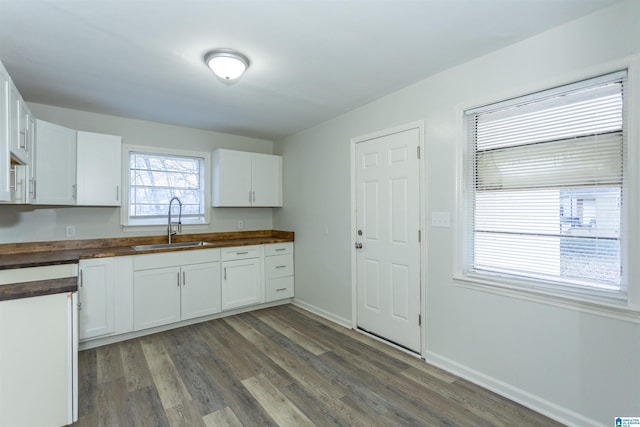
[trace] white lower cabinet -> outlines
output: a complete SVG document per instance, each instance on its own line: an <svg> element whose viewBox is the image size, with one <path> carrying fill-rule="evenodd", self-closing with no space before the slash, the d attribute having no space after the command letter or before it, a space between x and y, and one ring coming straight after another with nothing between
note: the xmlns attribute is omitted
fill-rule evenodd
<svg viewBox="0 0 640 427"><path fill-rule="evenodd" d="M115 331L115 299L114 258L100 258L94 259L80 260L78 282L79 337L81 340L110 334Z"/></svg>
<svg viewBox="0 0 640 427"><path fill-rule="evenodd" d="M87 340L120 333L130 332L133 328L132 256L89 259L84 259L79 261L78 285L79 340Z"/></svg>
<svg viewBox="0 0 640 427"><path fill-rule="evenodd" d="M293 246L293 242L285 242L287 243L265 245L265 301L269 302L287 298L292 298L294 295L294 269Z"/></svg>
<svg viewBox="0 0 640 427"><path fill-rule="evenodd" d="M202 250L160 253L134 256L134 291L133 296L134 330L140 330L221 312L220 293L220 249L204 249Z"/></svg>
<svg viewBox="0 0 640 427"><path fill-rule="evenodd" d="M293 242L286 243L192 250L81 260L79 266L79 336L81 341L97 340L118 335L176 323L258 304L294 298L294 273Z"/></svg>
<svg viewBox="0 0 640 427"><path fill-rule="evenodd" d="M220 291L220 262L182 266L181 315L183 320L194 318L211 314L219 313L221 310Z"/></svg>
<svg viewBox="0 0 640 427"><path fill-rule="evenodd" d="M262 245L255 246L234 247L223 249L222 260L222 285L221 289L222 303L222 310L228 310L258 304L264 302L264 290L262 270Z"/></svg>
<svg viewBox="0 0 640 427"><path fill-rule="evenodd" d="M180 321L180 267L168 267L134 272L134 329L139 330Z"/></svg>

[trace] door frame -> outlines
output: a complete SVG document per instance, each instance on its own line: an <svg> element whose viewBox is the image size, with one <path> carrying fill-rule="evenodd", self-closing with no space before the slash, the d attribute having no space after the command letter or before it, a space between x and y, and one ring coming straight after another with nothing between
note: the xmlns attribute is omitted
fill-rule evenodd
<svg viewBox="0 0 640 427"><path fill-rule="evenodd" d="M357 226L357 220L356 209L357 205L356 184L356 144L381 137L414 129L418 129L419 138L418 145L420 149L418 186L419 192L419 229L421 233L420 246L420 313L422 321L420 328L420 356L424 359L426 350L426 327L427 275L426 214L426 158L424 146L424 120L416 121L351 138L350 146L351 156L351 190L350 204L351 218L350 246L351 250L351 270L352 328L357 331L357 252L354 245L357 240L356 230ZM394 343L387 341L390 345Z"/></svg>

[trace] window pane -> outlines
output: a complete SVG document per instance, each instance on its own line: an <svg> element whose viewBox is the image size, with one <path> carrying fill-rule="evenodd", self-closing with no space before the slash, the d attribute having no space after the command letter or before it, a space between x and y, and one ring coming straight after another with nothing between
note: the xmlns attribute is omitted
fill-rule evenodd
<svg viewBox="0 0 640 427"><path fill-rule="evenodd" d="M533 274L540 278L556 280L561 279L568 283L583 284L590 282L620 283L620 188L585 188L587 189L537 190L514 192L479 192L476 196L476 205L474 247L474 265L476 269L525 276Z"/></svg>
<svg viewBox="0 0 640 427"><path fill-rule="evenodd" d="M593 84L586 82L528 96L476 110L466 115L472 156L466 159L470 211L468 243L468 271L537 280L574 287L586 287L621 291L622 270L621 239L625 150L624 115L624 87L627 73L615 73L595 79Z"/></svg>
<svg viewBox="0 0 640 427"><path fill-rule="evenodd" d="M130 152L129 220L133 222L154 223L165 223L167 216L171 197L178 197L182 203L182 222L204 222L204 202L205 202L202 171L204 162L202 158ZM180 209L178 204L174 203L172 207L172 215L178 216Z"/></svg>

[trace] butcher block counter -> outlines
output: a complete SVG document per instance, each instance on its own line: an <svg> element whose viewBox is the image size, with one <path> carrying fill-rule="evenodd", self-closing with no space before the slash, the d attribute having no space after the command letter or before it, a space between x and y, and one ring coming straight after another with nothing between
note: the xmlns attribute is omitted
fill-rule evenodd
<svg viewBox="0 0 640 427"><path fill-rule="evenodd" d="M52 266L78 263L80 259L85 259L133 255L172 251L182 251L290 242L294 241L294 233L289 231L270 230L230 232L174 235L172 239L174 243L201 241L207 244L199 246L163 248L135 249L133 246L167 244L167 236L154 236L96 239L0 244L0 301L5 300L23 298L77 290L76 276L60 277L52 279L25 281L20 280L13 283L10 278L17 272L10 270L28 268Z"/></svg>

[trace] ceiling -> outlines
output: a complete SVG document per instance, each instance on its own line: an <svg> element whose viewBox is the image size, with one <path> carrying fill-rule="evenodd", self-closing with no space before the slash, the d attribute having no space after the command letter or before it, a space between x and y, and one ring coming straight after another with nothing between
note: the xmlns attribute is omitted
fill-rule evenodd
<svg viewBox="0 0 640 427"><path fill-rule="evenodd" d="M0 57L26 101L86 111L205 129L275 141L320 123L436 73L617 2L610 0L221 0L0 0ZM235 48L252 60L247 73L235 84L224 84L205 67L202 56L212 48Z"/></svg>

